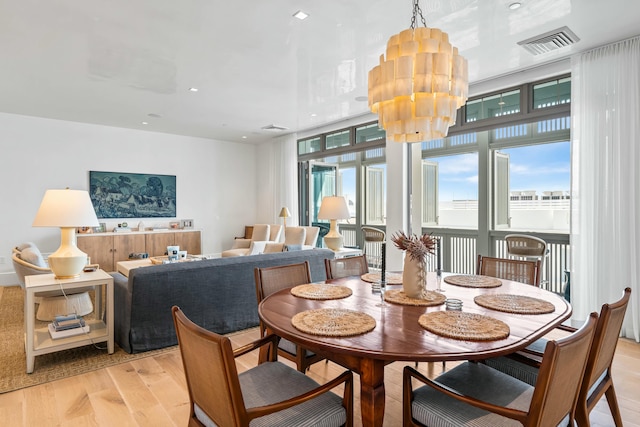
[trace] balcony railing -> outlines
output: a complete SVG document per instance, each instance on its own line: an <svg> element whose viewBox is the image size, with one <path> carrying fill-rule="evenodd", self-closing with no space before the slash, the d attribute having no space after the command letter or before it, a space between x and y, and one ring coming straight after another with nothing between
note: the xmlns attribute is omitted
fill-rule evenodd
<svg viewBox="0 0 640 427"><path fill-rule="evenodd" d="M424 229L423 232L430 232L436 237L441 238L441 245L443 257L442 266L444 271L460 274L475 274L477 255L476 243L477 239L477 231L473 230L449 229ZM543 289L562 294L565 281L564 271L568 270L570 257L569 235L556 233L527 233L546 240L549 251L543 262L541 281ZM344 246L357 247L363 248L360 229L354 225L340 224L340 231L344 239ZM505 236L511 232L495 231L490 234L492 253L486 255L506 258L507 254ZM435 266L435 260L428 260L429 265ZM376 247L372 246L368 251L377 251ZM373 255L381 254L369 252Z"/></svg>

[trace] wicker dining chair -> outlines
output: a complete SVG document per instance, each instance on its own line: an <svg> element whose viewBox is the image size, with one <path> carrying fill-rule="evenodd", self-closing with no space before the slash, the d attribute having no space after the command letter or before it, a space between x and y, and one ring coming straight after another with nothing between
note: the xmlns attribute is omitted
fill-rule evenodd
<svg viewBox="0 0 640 427"><path fill-rule="evenodd" d="M255 268L254 272L256 288L256 292L258 304L260 304L264 298L280 290L303 284L311 283L310 267L308 260L302 263L260 268ZM283 357L296 363L297 369L301 372L305 372L311 365L324 359L324 358L285 339L280 339L278 347L278 355ZM262 337L266 336L266 326L260 319L260 334Z"/></svg>
<svg viewBox="0 0 640 427"><path fill-rule="evenodd" d="M275 335L266 336L233 351L229 338L207 330L193 323L177 306L172 306L172 312L190 400L189 427L198 427L215 425L221 427L248 427L253 420L263 426L286 426L307 425L353 426L353 374L348 371L322 385L305 375L278 361L274 352L270 352L268 360L239 374L236 365L236 358L269 344L273 350L277 339ZM338 386L344 386L342 398L330 391Z"/></svg>
<svg viewBox="0 0 640 427"><path fill-rule="evenodd" d="M361 231L363 232L364 244L364 250L363 252L367 257L370 267L376 269L381 269L382 259L382 243L385 242L386 236L385 232L377 228L368 226L362 226Z"/></svg>
<svg viewBox="0 0 640 427"><path fill-rule="evenodd" d="M325 268L327 279L334 279L352 276L360 276L369 272L368 264L366 255L356 256L331 259L325 259Z"/></svg>
<svg viewBox="0 0 640 427"><path fill-rule="evenodd" d="M545 281L540 280L541 284L548 282L550 274L548 260L545 264L546 259L549 255L549 250L546 241L535 236L522 234L510 234L505 236L505 240L507 245L507 253L510 258L515 259L520 259L530 261L540 260L540 276L546 265L547 269L547 276Z"/></svg>
<svg viewBox="0 0 640 427"><path fill-rule="evenodd" d="M547 343L538 379L534 387L481 363L465 362L432 380L407 365L403 373L403 426L468 425L479 427L493 427L497 425L516 425L505 418L514 419L526 427L541 426L573 425L573 420L578 392L580 388L597 320L597 313L592 313L583 327L568 337ZM412 384L414 378L425 384L414 390Z"/></svg>
<svg viewBox="0 0 640 427"><path fill-rule="evenodd" d="M589 426L589 414L604 394L616 426L622 427L622 421L613 382L611 368L614 355L632 288L626 288L621 299L611 304L604 304L601 309L585 372L584 380L580 390L576 412L576 421L580 427ZM484 361L485 364L530 384L536 384L543 355L540 350L545 348L547 341L543 338L523 350L512 355L488 359ZM563 330L576 330L564 326Z"/></svg>
<svg viewBox="0 0 640 427"><path fill-rule="evenodd" d="M517 260L502 258L497 258L478 255L476 271L476 274L489 276L509 280L515 281L540 287L540 260L533 261Z"/></svg>

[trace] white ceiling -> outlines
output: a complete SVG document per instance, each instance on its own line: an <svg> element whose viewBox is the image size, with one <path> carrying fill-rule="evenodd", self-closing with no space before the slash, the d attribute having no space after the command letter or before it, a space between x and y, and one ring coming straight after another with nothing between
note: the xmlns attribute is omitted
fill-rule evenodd
<svg viewBox="0 0 640 427"><path fill-rule="evenodd" d="M231 0L0 0L0 112L4 112L240 142L259 143L284 133L260 129L271 124L288 128L286 132L302 131L367 113L367 72L378 63L389 36L411 26L412 0L256 0L243 2ZM421 0L421 6L428 26L443 29L469 63L470 80L476 83L565 58L577 52L640 34L640 0L521 0L522 8L512 11L507 6L515 0ZM516 43L566 25L581 39L577 44L535 57ZM291 16L299 9L311 15L303 22Z"/></svg>

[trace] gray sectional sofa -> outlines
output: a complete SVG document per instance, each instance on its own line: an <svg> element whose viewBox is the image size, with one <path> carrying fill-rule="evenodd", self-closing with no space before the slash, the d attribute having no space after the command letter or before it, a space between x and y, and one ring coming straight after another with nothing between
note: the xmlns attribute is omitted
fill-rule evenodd
<svg viewBox="0 0 640 427"><path fill-rule="evenodd" d="M128 353L136 353L176 345L177 341L171 311L173 305L179 306L191 320L209 330L224 334L259 325L254 276L254 268L291 264L309 261L313 281L326 280L324 258L334 259L334 253L326 248L300 251L285 252L239 257L213 259L193 262L168 264L136 268L131 271L128 278L119 273L111 273L114 278L114 312L115 342Z"/></svg>

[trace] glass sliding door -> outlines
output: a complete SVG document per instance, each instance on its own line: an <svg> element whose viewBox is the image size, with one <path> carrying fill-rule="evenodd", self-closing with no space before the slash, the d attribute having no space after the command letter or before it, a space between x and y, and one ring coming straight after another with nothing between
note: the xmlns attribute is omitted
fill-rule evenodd
<svg viewBox="0 0 640 427"><path fill-rule="evenodd" d="M338 171L338 166L334 164L330 164L318 162L310 161L309 166L308 192L309 198L309 223L313 224L318 221L317 217L323 197L337 195Z"/></svg>

